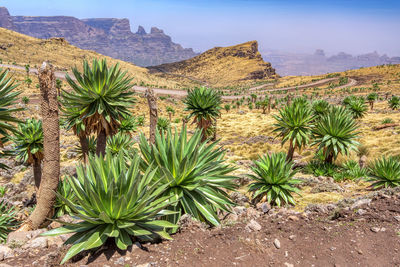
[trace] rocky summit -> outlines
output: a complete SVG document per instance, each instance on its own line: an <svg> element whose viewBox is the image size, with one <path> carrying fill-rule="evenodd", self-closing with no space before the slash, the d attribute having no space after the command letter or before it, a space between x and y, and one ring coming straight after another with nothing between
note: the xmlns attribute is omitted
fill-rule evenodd
<svg viewBox="0 0 400 267"><path fill-rule="evenodd" d="M82 49L93 50L99 53L136 64L136 65L143 66L155 65L183 60L190 58L197 55L191 48L184 48L179 44L172 42L171 37L165 34L162 30L155 27L151 28L150 33L146 33L145 29L140 25L136 34L131 31L129 19L104 18L78 19L74 17L64 16L39 17L25 16L11 16L5 7L0 7L0 27L6 28L12 30L37 38L46 39L53 37L62 37L72 44Z"/></svg>
<svg viewBox="0 0 400 267"><path fill-rule="evenodd" d="M258 49L258 41L251 41L245 43L227 47L215 47L195 57L183 61L155 66L147 67L154 73L159 73L165 75L179 76L189 78L210 85L219 87L242 82L258 80L274 79L278 77L274 69L269 62L264 61Z"/></svg>

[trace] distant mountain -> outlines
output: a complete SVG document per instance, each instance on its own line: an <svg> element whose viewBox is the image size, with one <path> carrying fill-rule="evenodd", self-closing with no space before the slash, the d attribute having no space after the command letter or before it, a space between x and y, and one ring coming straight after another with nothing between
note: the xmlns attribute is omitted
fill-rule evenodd
<svg viewBox="0 0 400 267"><path fill-rule="evenodd" d="M183 61L148 67L152 73L158 73L163 76L170 75L181 77L185 77L193 80L213 86L221 87L233 85L240 83L253 82L257 80L277 79L277 75L269 62L264 61L258 49L258 45L257 40L229 47L216 47L205 52L195 57Z"/></svg>
<svg viewBox="0 0 400 267"><path fill-rule="evenodd" d="M365 67L369 67L386 64L400 64L400 57L389 57L386 55L380 55L376 52L355 56L342 52L332 56L327 57L322 49L317 49L314 54L303 54L287 53L272 51L263 51L262 54L264 58L271 62L279 75L286 76L291 75L295 76L300 75L316 75L334 72L338 72Z"/></svg>
<svg viewBox="0 0 400 267"><path fill-rule="evenodd" d="M37 38L46 39L53 37L63 37L70 43L82 49L93 50L99 53L136 64L140 66L145 66L154 65L184 60L198 55L190 48L184 48L180 45L172 42L171 37L167 35L161 30L155 27L151 28L150 34L146 32L140 25L136 34L131 31L129 19L102 18L84 19L81 20L73 17L64 16L44 17L20 16L11 16L5 7L0 7L0 27L6 28L15 31Z"/></svg>

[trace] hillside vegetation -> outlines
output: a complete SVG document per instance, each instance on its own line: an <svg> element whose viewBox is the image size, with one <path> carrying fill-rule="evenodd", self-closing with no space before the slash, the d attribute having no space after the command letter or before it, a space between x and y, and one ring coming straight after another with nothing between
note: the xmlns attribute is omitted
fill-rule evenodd
<svg viewBox="0 0 400 267"><path fill-rule="evenodd" d="M229 86L257 81L266 81L278 77L270 63L264 61L258 50L258 45L257 40L229 47L217 47L209 50L196 57L186 60L174 63L164 64L157 66L149 67L150 70L165 77L188 77L214 87L222 87Z"/></svg>
<svg viewBox="0 0 400 267"><path fill-rule="evenodd" d="M183 86L187 86L192 83L186 79L179 82L150 74L146 68L138 67L133 64L102 55L92 51L81 49L71 45L62 38L53 38L46 40L35 38L2 28L0 28L0 63L24 66L28 64L33 68L40 66L44 60L48 61L55 66L57 70L69 70L74 66L81 67L81 63L84 59L89 60L96 58L106 58L109 64L114 64L119 63L123 69L127 71L137 85L145 85L153 87L158 87L179 88Z"/></svg>

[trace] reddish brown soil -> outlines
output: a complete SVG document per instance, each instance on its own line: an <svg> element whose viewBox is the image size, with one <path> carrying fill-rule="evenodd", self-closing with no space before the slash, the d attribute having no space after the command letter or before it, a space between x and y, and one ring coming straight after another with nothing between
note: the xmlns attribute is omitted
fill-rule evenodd
<svg viewBox="0 0 400 267"><path fill-rule="evenodd" d="M300 266L400 266L400 224L399 220L400 210L400 195L390 197L386 197L373 200L369 206L362 206L355 210L346 209L338 210L330 214L312 214L308 216L280 215L275 216L265 215L255 220L263 227L259 232L248 232L245 228L246 223L238 223L234 225L215 229L202 229L196 226L185 228L182 232L175 235L173 241L165 241L159 244L145 244L143 249L136 247L130 251L124 253L109 249L101 251L95 255L87 255L76 262L67 264L66 266L133 266L146 263L153 263L147 266ZM64 254L55 248L45 251L37 253L32 252L4 262L13 266L32 266L33 261L39 266L54 266ZM122 255L126 261L122 264L115 263ZM273 243L276 238L281 242L278 250ZM43 256L48 253L53 250L53 257ZM381 230L377 232L371 231L375 227ZM362 207L363 215L358 212Z"/></svg>

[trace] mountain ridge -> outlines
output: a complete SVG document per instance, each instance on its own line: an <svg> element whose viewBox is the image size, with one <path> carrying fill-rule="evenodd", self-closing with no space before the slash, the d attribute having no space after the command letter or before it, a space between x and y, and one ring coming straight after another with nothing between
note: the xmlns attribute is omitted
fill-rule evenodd
<svg viewBox="0 0 400 267"><path fill-rule="evenodd" d="M92 50L105 55L133 63L139 66L144 66L155 65L183 60L193 57L197 55L191 48L184 48L179 44L173 42L171 37L165 34L163 30L152 27L150 33L146 33L143 27L139 25L137 33L132 32L129 20L125 18L121 19L115 18L96 18L80 19L70 16L11 16L6 7L0 7L0 27L6 28L23 34L42 39L48 39L54 37L63 37L70 43L82 49Z"/></svg>

